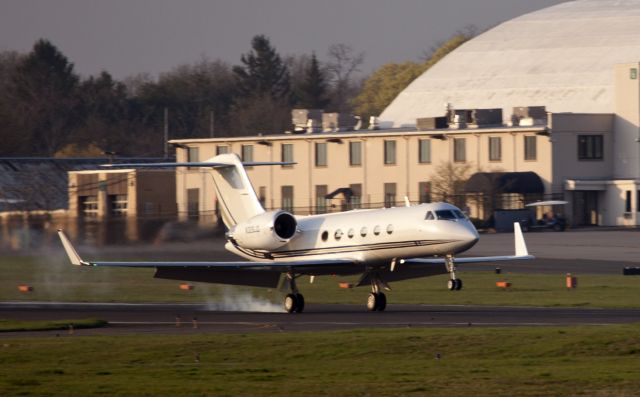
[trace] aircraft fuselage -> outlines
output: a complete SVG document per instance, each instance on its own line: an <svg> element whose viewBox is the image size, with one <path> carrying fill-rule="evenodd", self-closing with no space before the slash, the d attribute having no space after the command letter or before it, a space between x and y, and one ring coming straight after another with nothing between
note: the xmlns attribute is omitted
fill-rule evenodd
<svg viewBox="0 0 640 397"><path fill-rule="evenodd" d="M461 212L457 207L446 203L434 203L414 206L348 211L347 212L297 217L298 225L296 235L285 245L272 251L246 249L230 240L226 245L227 249L249 260L258 261L270 260L280 262L320 259L349 259L359 263L387 263L393 259L451 255L470 249L478 240L478 234L474 226Z"/></svg>

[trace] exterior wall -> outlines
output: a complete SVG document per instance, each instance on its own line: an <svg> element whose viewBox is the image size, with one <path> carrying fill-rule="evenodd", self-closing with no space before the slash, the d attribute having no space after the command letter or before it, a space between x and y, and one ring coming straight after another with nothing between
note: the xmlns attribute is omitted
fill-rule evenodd
<svg viewBox="0 0 640 397"><path fill-rule="evenodd" d="M560 193L565 192L565 199L570 202L565 209L570 223L575 223L571 215L573 211L573 194L569 191L565 191L565 181L570 180L602 180L612 177L614 166L614 114L598 114L550 113L548 119L551 132L550 136L552 143L552 176L553 184L550 190L554 193ZM602 159L578 159L578 139L579 135L603 135L603 154ZM606 220L603 204L607 202L603 193L598 199L600 206L598 220L598 224L603 224ZM579 188L571 190L582 190Z"/></svg>
<svg viewBox="0 0 640 397"><path fill-rule="evenodd" d="M73 217L83 217L81 198L85 196L95 196L97 200L97 212L95 218L101 219L112 217L110 197L117 196L126 196L126 217L151 216L161 215L168 216L174 216L176 211L175 194L175 178L173 170L128 170L88 171L69 171L69 215Z"/></svg>
<svg viewBox="0 0 640 397"><path fill-rule="evenodd" d="M470 174L479 171L535 171L542 179L548 191L552 183L551 162L551 144L548 137L544 136L545 128L538 126L526 128L509 128L389 132L287 135L227 139L221 138L172 141L180 145L177 151L177 162L187 162L188 147L198 147L199 161L214 157L217 146L228 146L231 153L241 154L243 145L253 145L254 161L281 161L282 144L292 144L294 166L251 167L247 172L256 192L265 191L265 207L270 208L281 208L281 187L289 185L294 186L294 206L301 214L316 207L316 185L326 185L328 192L354 184L362 184L362 202L384 206L384 183L396 183L396 205L402 205L404 195L416 204L419 200L419 183L433 180L439 165L453 160L455 138L466 138L466 162L470 168ZM207 170L181 168L176 173L178 211L181 219L188 219L187 189L199 189L199 221L206 223L212 223L216 208L213 184ZM349 165L349 142L362 142L362 165ZM537 156L535 160L524 160L524 136L536 136ZM501 137L502 158L498 161L489 161L489 137ZM431 163L419 163L419 139L431 139ZM327 143L327 166L315 166L315 143ZM385 141L396 141L396 164L384 164L384 153ZM332 204L339 205L339 200L334 200Z"/></svg>
<svg viewBox="0 0 640 397"><path fill-rule="evenodd" d="M638 211L640 210L637 205L638 201L638 190L640 183L635 180L617 180L615 181L609 181L607 188L604 195L604 207L602 213L602 225L607 226L634 226L639 225ZM630 192L631 198L630 203L631 211L626 212L626 197L627 191Z"/></svg>
<svg viewBox="0 0 640 397"><path fill-rule="evenodd" d="M175 216L177 210L176 201L176 179L174 175L174 170L135 170L135 181L130 182L129 196L130 198L130 207L135 209L137 214L143 216L166 216L170 217Z"/></svg>
<svg viewBox="0 0 640 397"><path fill-rule="evenodd" d="M615 72L615 125L616 137L614 149L616 154L613 178L640 178L640 142L640 107L640 66L639 62L628 64L616 65Z"/></svg>

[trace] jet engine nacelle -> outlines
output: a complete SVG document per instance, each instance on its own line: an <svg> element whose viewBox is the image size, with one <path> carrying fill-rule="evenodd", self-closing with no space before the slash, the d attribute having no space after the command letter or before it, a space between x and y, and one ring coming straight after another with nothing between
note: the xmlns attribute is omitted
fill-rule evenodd
<svg viewBox="0 0 640 397"><path fill-rule="evenodd" d="M278 210L263 213L255 216L244 222L237 224L233 229L229 231L228 236L233 239L241 246L245 248L259 250L273 250L285 245L294 237L297 229L297 222L294 216L286 211Z"/></svg>

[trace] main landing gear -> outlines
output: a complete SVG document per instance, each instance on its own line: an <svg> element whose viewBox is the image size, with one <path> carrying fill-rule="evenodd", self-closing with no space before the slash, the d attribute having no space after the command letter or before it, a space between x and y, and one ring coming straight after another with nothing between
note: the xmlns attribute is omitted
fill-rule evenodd
<svg viewBox="0 0 640 397"><path fill-rule="evenodd" d="M285 296L284 302L284 306L285 310L289 313L302 313L304 309L305 303L303 295L299 293L296 283L295 278L298 277L291 273L287 273L286 280L289 285L290 293Z"/></svg>
<svg viewBox="0 0 640 397"><path fill-rule="evenodd" d="M450 279L448 280L447 287L450 291L454 291L461 290L463 285L462 280L457 278L455 273L456 269L452 254L445 257L446 268L450 275Z"/></svg>
<svg viewBox="0 0 640 397"><path fill-rule="evenodd" d="M369 294L366 305L368 311L384 311L386 307L387 303L386 296L381 290L383 288L390 291L390 287L382 280L378 274L370 274L371 282L372 292Z"/></svg>

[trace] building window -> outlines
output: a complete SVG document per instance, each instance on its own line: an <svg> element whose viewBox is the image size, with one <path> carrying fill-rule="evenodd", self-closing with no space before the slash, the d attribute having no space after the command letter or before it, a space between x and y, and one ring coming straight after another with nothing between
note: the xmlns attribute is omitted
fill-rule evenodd
<svg viewBox="0 0 640 397"><path fill-rule="evenodd" d="M191 188L187 190L187 214L189 219L196 220L199 218L199 188Z"/></svg>
<svg viewBox="0 0 640 397"><path fill-rule="evenodd" d="M282 144L281 147L281 161L284 162L292 162L294 161L293 150L293 144ZM283 167L293 167L290 165L283 165Z"/></svg>
<svg viewBox="0 0 640 397"><path fill-rule="evenodd" d="M224 154L229 153L229 146L225 145L219 145L217 146L216 147L216 155Z"/></svg>
<svg viewBox="0 0 640 397"><path fill-rule="evenodd" d="M578 160L599 160L603 159L603 135L578 135Z"/></svg>
<svg viewBox="0 0 640 397"><path fill-rule="evenodd" d="M384 205L387 209L388 208L395 206L396 202L396 183L385 183L384 186Z"/></svg>
<svg viewBox="0 0 640 397"><path fill-rule="evenodd" d="M328 192L328 188L327 185L316 185L315 192L316 190L316 213L319 214L326 213L327 211L326 198L325 198Z"/></svg>
<svg viewBox="0 0 640 397"><path fill-rule="evenodd" d="M419 139L419 154L418 152L419 163L431 163L431 140L429 139Z"/></svg>
<svg viewBox="0 0 640 397"><path fill-rule="evenodd" d="M396 141L394 140L385 140L384 143L384 164L387 165L392 165L396 164Z"/></svg>
<svg viewBox="0 0 640 397"><path fill-rule="evenodd" d="M110 213L112 216L119 217L126 216L127 212L127 195L109 195L110 209Z"/></svg>
<svg viewBox="0 0 640 397"><path fill-rule="evenodd" d="M189 147L187 150L187 162L199 162L199 148L197 147Z"/></svg>
<svg viewBox="0 0 640 397"><path fill-rule="evenodd" d="M253 145L242 145L241 148L241 156L242 162L253 162Z"/></svg>
<svg viewBox="0 0 640 397"><path fill-rule="evenodd" d="M362 142L358 141L354 142L350 142L349 145L349 162L351 166L358 166L362 165Z"/></svg>
<svg viewBox="0 0 640 397"><path fill-rule="evenodd" d="M90 196L80 196L80 207L82 211L82 216L88 218L93 218L98 217L98 197L94 195Z"/></svg>
<svg viewBox="0 0 640 397"><path fill-rule="evenodd" d="M454 141L454 162L465 162L466 160L466 138L455 138Z"/></svg>
<svg viewBox="0 0 640 397"><path fill-rule="evenodd" d="M537 158L537 150L536 146L537 142L536 136L525 136L524 139L524 159L527 160L536 160Z"/></svg>
<svg viewBox="0 0 640 397"><path fill-rule="evenodd" d="M431 201L431 182L419 182L418 191L419 189L419 202L422 203L430 203Z"/></svg>
<svg viewBox="0 0 640 397"><path fill-rule="evenodd" d="M362 207L362 185L360 184L350 184L349 187L351 189L352 193L350 200L351 200L350 204L352 209L358 209Z"/></svg>
<svg viewBox="0 0 640 397"><path fill-rule="evenodd" d="M315 143L315 166L318 167L326 167L327 165L327 143Z"/></svg>
<svg viewBox="0 0 640 397"><path fill-rule="evenodd" d="M281 209L282 209L289 212L293 212L294 207L293 204L293 199L294 187L292 186L282 186L281 189Z"/></svg>
<svg viewBox="0 0 640 397"><path fill-rule="evenodd" d="M631 191L625 191L625 211L626 213L630 213L632 209Z"/></svg>
<svg viewBox="0 0 640 397"><path fill-rule="evenodd" d="M187 150L187 162L190 163L199 162L199 148L197 147L189 147ZM189 169L197 169L197 167L189 167Z"/></svg>
<svg viewBox="0 0 640 397"><path fill-rule="evenodd" d="M499 137L489 137L489 160L492 161L501 161L501 138Z"/></svg>

